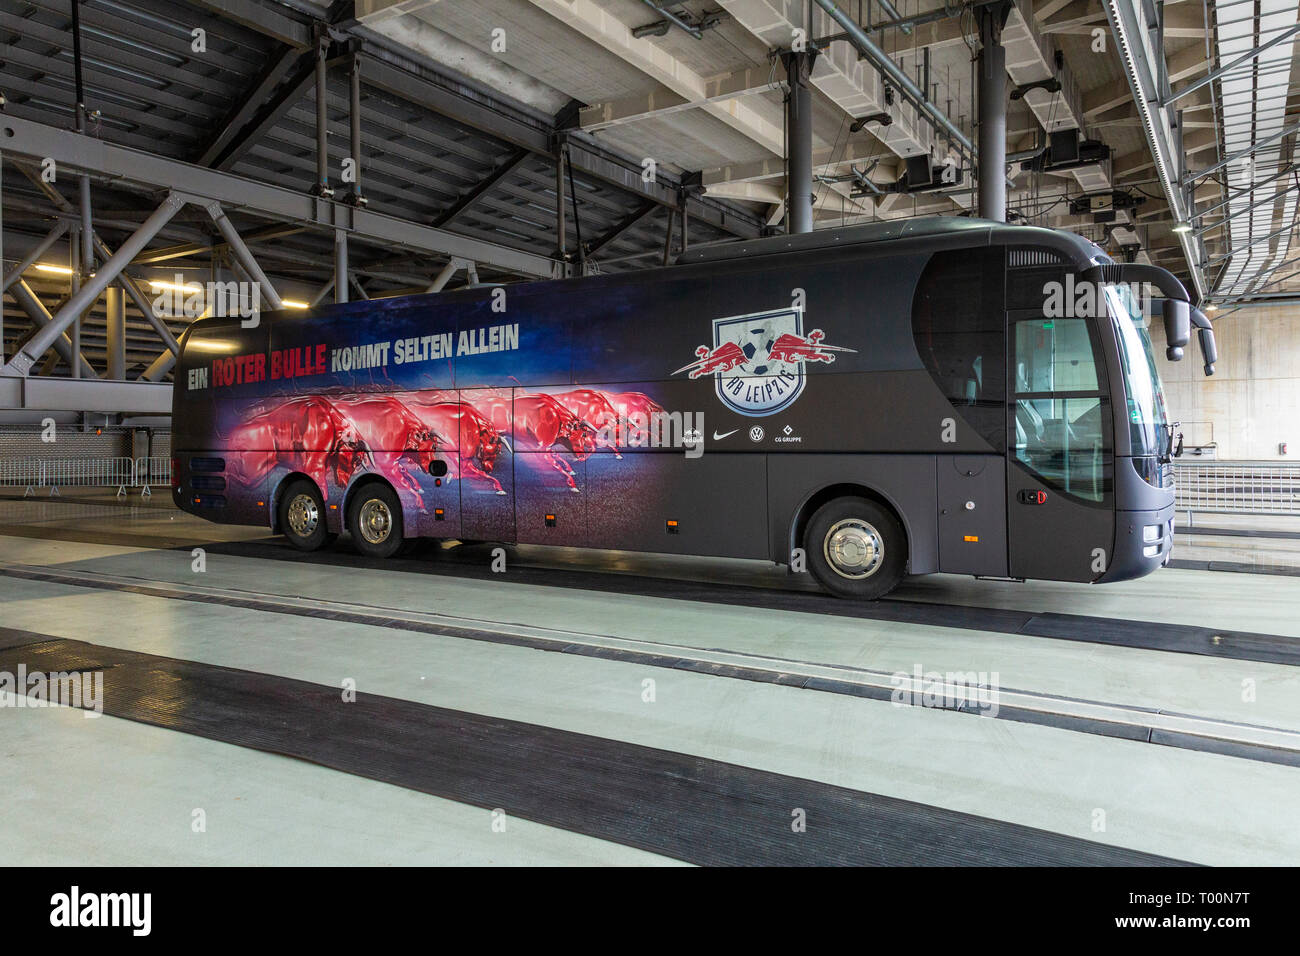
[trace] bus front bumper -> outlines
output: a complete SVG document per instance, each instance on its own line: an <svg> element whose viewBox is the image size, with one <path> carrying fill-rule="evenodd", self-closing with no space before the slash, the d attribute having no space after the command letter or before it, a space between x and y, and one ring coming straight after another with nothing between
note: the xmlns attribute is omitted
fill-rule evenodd
<svg viewBox="0 0 1300 956"><path fill-rule="evenodd" d="M1116 511L1116 535L1113 554L1104 574L1098 580L1098 584L1134 579L1145 575L1168 563L1172 553L1174 534L1174 507L1172 503L1158 510Z"/></svg>

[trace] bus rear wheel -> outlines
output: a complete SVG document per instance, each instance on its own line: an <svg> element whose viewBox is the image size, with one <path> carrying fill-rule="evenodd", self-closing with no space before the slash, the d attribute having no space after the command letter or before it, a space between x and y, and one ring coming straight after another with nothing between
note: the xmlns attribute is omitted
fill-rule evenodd
<svg viewBox="0 0 1300 956"><path fill-rule="evenodd" d="M354 491L351 495L347 511L347 525L357 550L366 556L384 558L391 557L402 548L404 541L401 506L396 494L387 485L372 483Z"/></svg>
<svg viewBox="0 0 1300 956"><path fill-rule="evenodd" d="M803 544L809 567L821 585L835 596L863 600L877 600L893 590L902 579L906 562L905 534L897 518L883 506L864 498L840 497L820 507L806 527Z"/></svg>
<svg viewBox="0 0 1300 956"><path fill-rule="evenodd" d="M324 502L319 491L311 481L299 480L292 483L281 496L279 505L278 526L292 546L301 551L315 551L331 542L335 536L328 532Z"/></svg>

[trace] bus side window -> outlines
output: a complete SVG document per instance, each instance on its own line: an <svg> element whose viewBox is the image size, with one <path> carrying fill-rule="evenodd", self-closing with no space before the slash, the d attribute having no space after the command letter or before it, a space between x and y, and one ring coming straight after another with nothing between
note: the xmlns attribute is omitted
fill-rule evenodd
<svg viewBox="0 0 1300 956"><path fill-rule="evenodd" d="M1003 281L1005 269L1001 248L936 253L921 276L913 304L913 332L916 349L930 375L964 421L998 451L1005 450L1005 383Z"/></svg>

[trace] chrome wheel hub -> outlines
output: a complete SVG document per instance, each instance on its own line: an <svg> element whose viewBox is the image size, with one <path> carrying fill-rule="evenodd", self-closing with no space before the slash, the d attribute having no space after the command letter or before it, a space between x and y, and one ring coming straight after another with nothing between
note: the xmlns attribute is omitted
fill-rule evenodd
<svg viewBox="0 0 1300 956"><path fill-rule="evenodd" d="M863 579L875 573L882 563L884 550L880 534L870 523L858 518L848 518L837 522L829 529L824 540L823 553L828 564L838 575L851 579Z"/></svg>
<svg viewBox="0 0 1300 956"><path fill-rule="evenodd" d="M359 532L366 541L373 545L381 544L390 536L392 529L392 515L390 510L384 502L378 499L369 499L361 507L358 518Z"/></svg>
<svg viewBox="0 0 1300 956"><path fill-rule="evenodd" d="M291 499L287 511L287 520L290 528L297 537L308 538L313 534L319 525L320 515L315 500L309 494L298 494Z"/></svg>

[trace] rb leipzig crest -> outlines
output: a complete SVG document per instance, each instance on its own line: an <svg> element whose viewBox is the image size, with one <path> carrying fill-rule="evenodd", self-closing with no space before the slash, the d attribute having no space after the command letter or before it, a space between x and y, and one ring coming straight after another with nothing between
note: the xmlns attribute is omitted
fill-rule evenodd
<svg viewBox="0 0 1300 956"><path fill-rule="evenodd" d="M805 386L804 364L810 362L832 363L837 352L852 352L856 350L823 344L824 332L816 328L804 337L802 309L787 308L713 320L713 346L701 345L696 350L696 360L673 373L689 372L690 379L713 375L717 396L725 405L740 414L752 417L768 416L787 408L799 397Z"/></svg>

